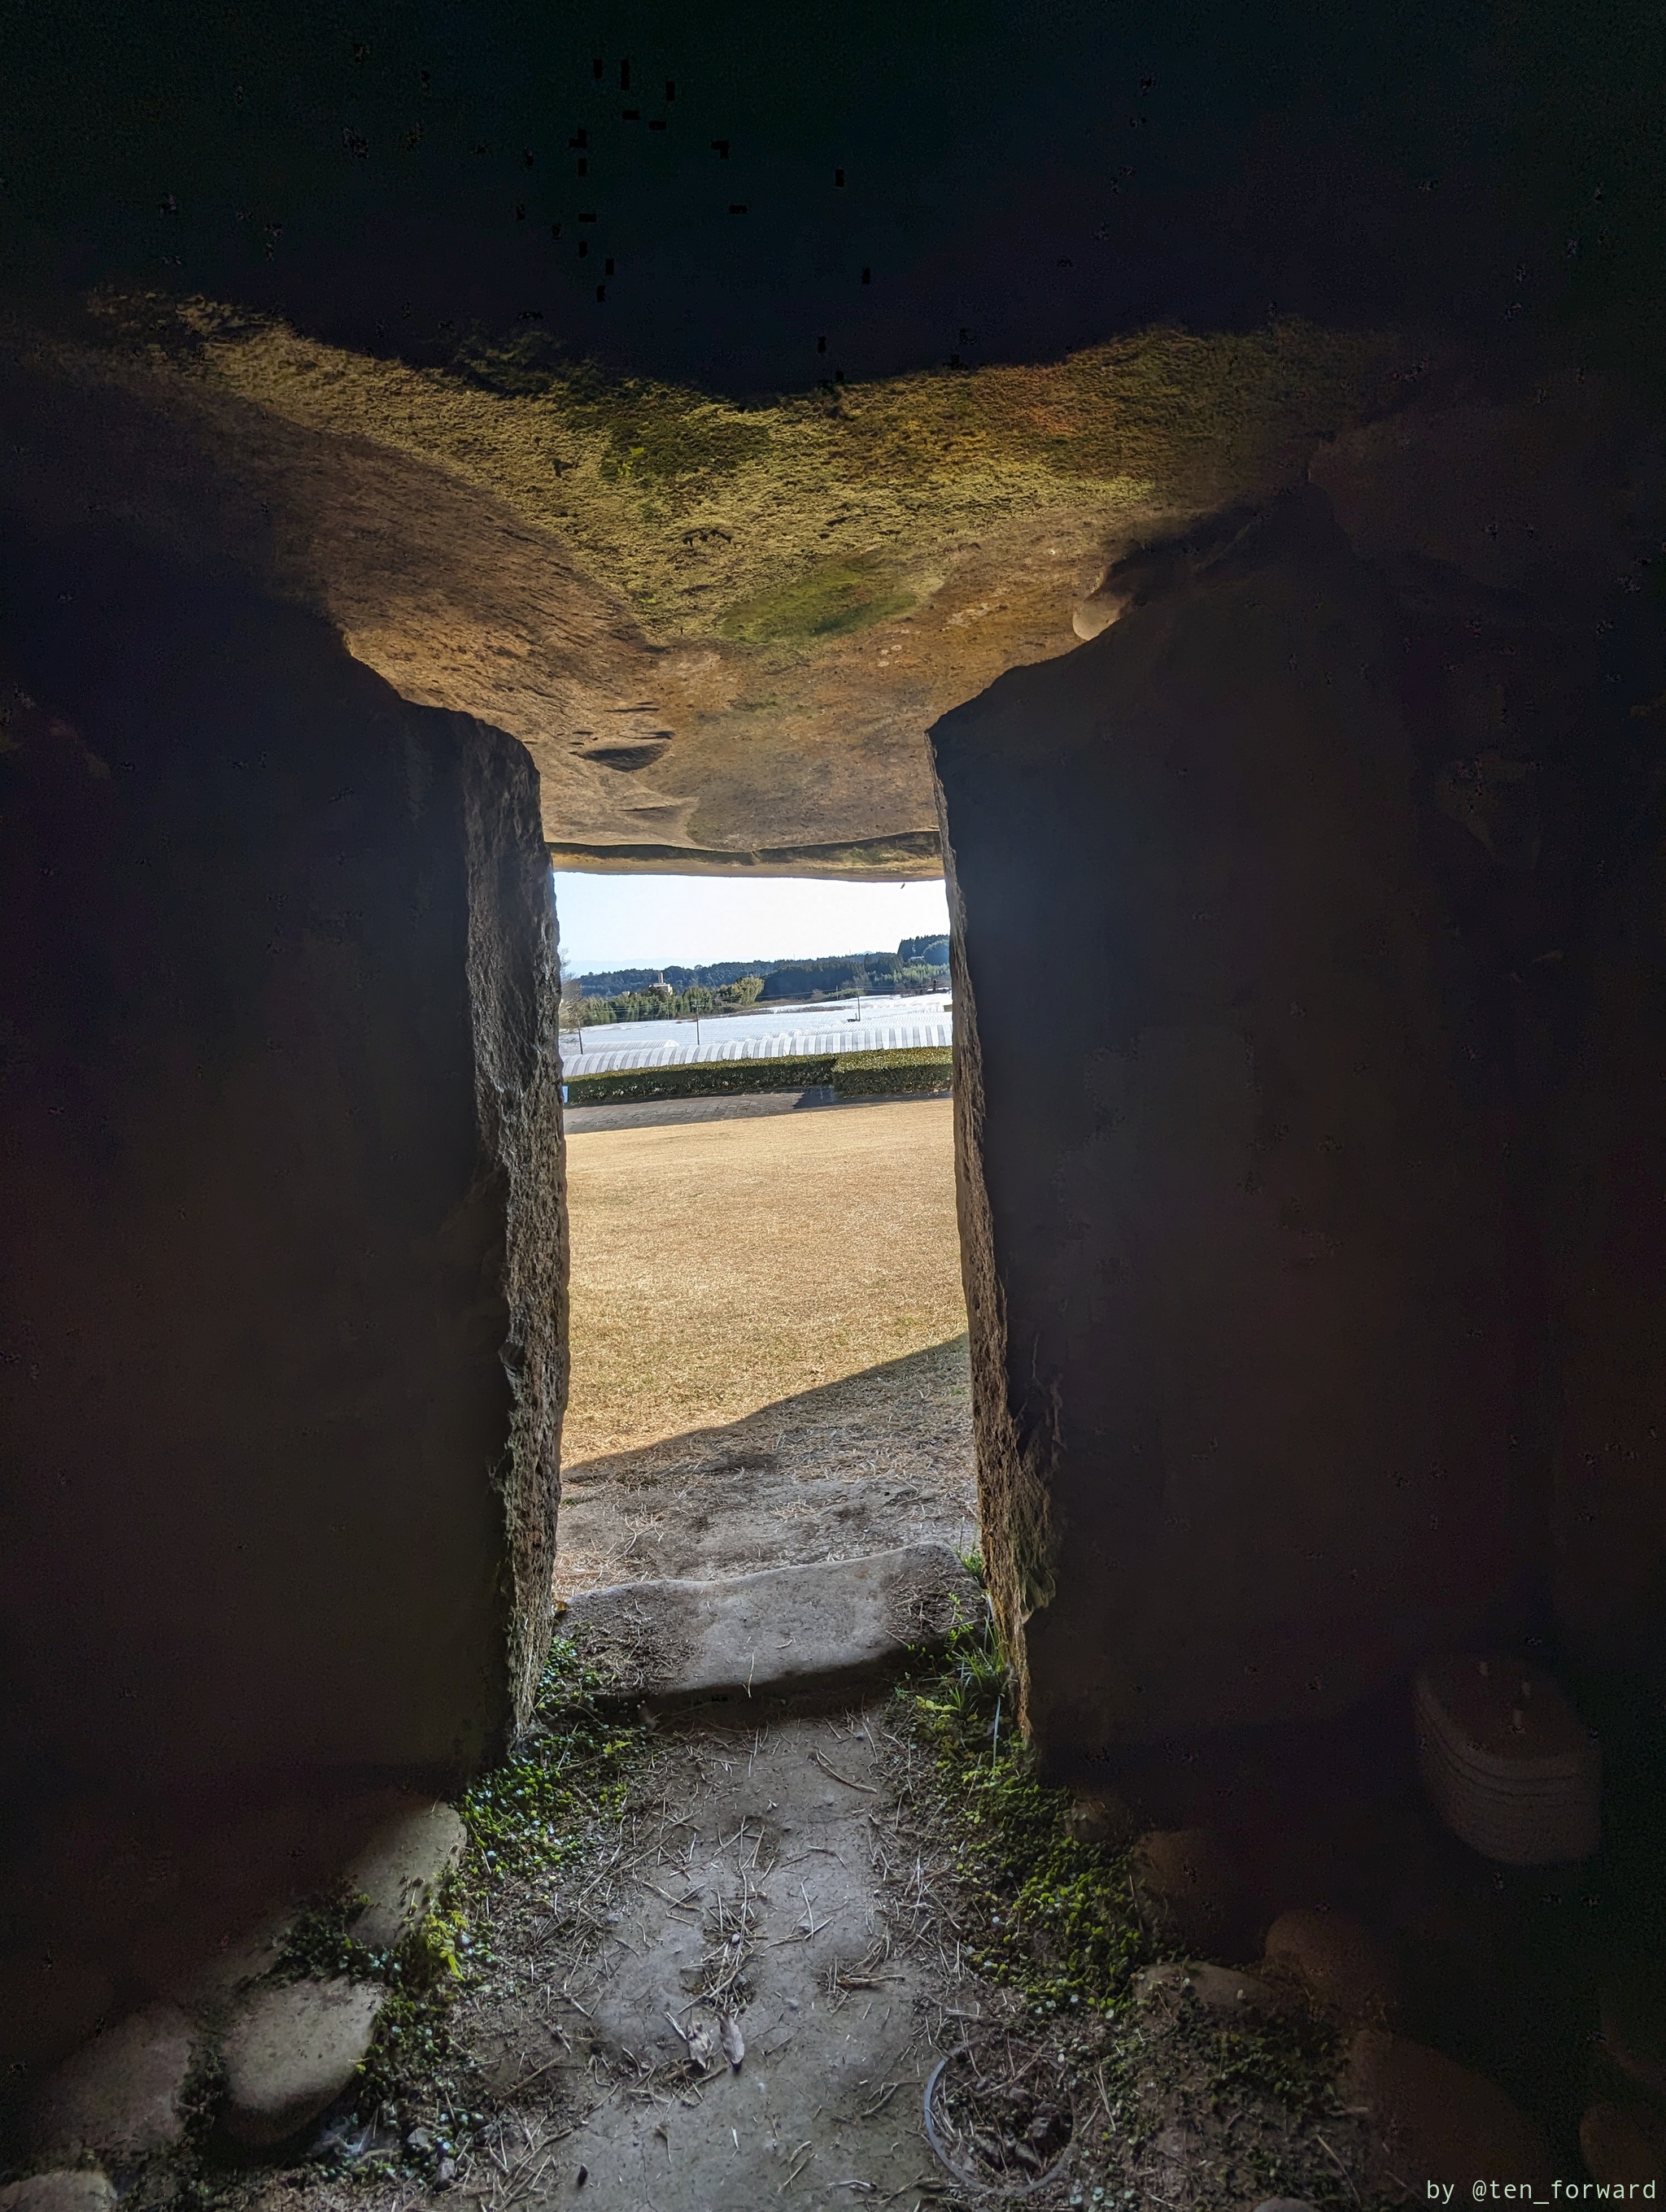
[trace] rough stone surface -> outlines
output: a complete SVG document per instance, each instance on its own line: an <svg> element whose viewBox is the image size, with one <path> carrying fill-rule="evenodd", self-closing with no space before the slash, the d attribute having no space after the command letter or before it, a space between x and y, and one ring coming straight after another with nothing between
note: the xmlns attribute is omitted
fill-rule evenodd
<svg viewBox="0 0 1666 2212"><path fill-rule="evenodd" d="M9 1078L0 1107L9 1260L0 1304L29 1359L5 1365L0 1425L19 1516L0 1573L8 1622L3 1772L43 1761L89 1791L299 1765L452 1774L507 1740L545 1644L565 1347L554 915L531 764L514 743L462 717L407 705L313 617L67 525L60 533L0 532L7 615L0 671L7 796L0 817Z"/></svg>
<svg viewBox="0 0 1666 2212"><path fill-rule="evenodd" d="M1219 1835L1209 1829L1154 1831L1141 1838L1133 1856L1133 1881L1141 1911L1152 1926L1170 1939L1206 1955L1228 1959L1243 1956L1252 1947L1254 1910L1239 1872Z"/></svg>
<svg viewBox="0 0 1666 2212"><path fill-rule="evenodd" d="M1666 870L1657 847L1619 828L1621 812L1645 807L1631 732L1658 714L1662 678L1660 617L1633 587L1662 496L1657 447L1613 410L1551 380L1527 407L1486 402L1419 408L1337 438L1310 465L1353 547L1390 579L1408 626L1407 700L1426 732L1425 756L1435 771L1428 827L1462 962L1447 988L1465 1017L1487 1105L1517 1150L1516 1245L1524 1269L1516 1325L1524 1389L1513 1426L1522 1465L1535 1469L1526 1526L1569 1652L1597 1667L1654 1667L1666 1620L1666 1455L1654 1382L1666 1351L1666 1140L1656 1106L1666 1071L1660 914ZM1603 787L1629 793L1617 811Z"/></svg>
<svg viewBox="0 0 1666 2212"><path fill-rule="evenodd" d="M540 774L550 846L591 865L903 876L936 875L940 864L924 731L934 715L1013 665L1073 649L1072 608L1122 546L1164 518L1292 479L1321 432L1369 406L1393 343L1310 338L1296 323L1231 339L1156 331L1122 347L948 379L933 393L915 377L870 385L861 429L842 415L660 389L695 470L673 501L609 459L627 422L552 380L541 392L398 366L234 317L212 336L152 300L114 377L107 349L125 316L112 300L89 330L39 345L0 328L0 495L46 514L119 498L130 526L152 545L186 535L233 572L264 580L278 568L289 595L331 623L358 658L411 699L481 717L527 745ZM1234 399L1199 440L1184 417L1126 400L1188 366L1231 381ZM1037 446L1031 409L1085 434ZM935 490L926 501L897 494L927 453ZM552 435L568 456L559 471L548 465Z"/></svg>
<svg viewBox="0 0 1666 2212"><path fill-rule="evenodd" d="M466 1843L466 1830L454 1806L417 1802L392 1821L346 1873L347 1887L369 1899L351 1926L355 1939L374 1950L393 1946L429 1908L445 1875L460 1862Z"/></svg>
<svg viewBox="0 0 1666 2212"><path fill-rule="evenodd" d="M1596 2102L1589 2106L1580 2119L1579 2134L1581 2154L1591 2177L1600 2183L1657 2183L1666 2173L1666 2119L1657 2109L1622 2107L1608 2102Z"/></svg>
<svg viewBox="0 0 1666 2212"><path fill-rule="evenodd" d="M45 2172L0 2187L0 2212L110 2212L117 2201L114 2190L104 2173L90 2169L80 2167Z"/></svg>
<svg viewBox="0 0 1666 2212"><path fill-rule="evenodd" d="M338 1981L305 1981L260 1991L228 2029L223 2048L227 2088L225 2126L234 2139L252 2148L283 2142L319 2114L347 2087L365 2056L386 1992L379 1984Z"/></svg>
<svg viewBox="0 0 1666 2212"><path fill-rule="evenodd" d="M573 1600L563 1622L601 1668L614 1694L657 1711L842 1694L879 1682L902 1664L909 1650L940 1649L957 1620L976 1619L985 1602L976 1583L945 1545L921 1544L840 1563L772 1569L723 1581L635 1583L587 1593Z"/></svg>
<svg viewBox="0 0 1666 2212"><path fill-rule="evenodd" d="M1141 1971L1134 1978L1135 1992L1143 1998L1182 1998L1189 1991L1206 2010L1220 2014L1274 2015L1289 2009L1290 2000L1285 1993L1256 1976L1202 1960L1180 1964L1169 1961Z"/></svg>
<svg viewBox="0 0 1666 2212"><path fill-rule="evenodd" d="M1122 1746L1334 1714L1395 1679L1427 1650L1519 1627L1531 1574L1549 1571L1544 1524L1511 1474L1529 1448L1542 1469L1557 1447L1542 1378L1555 1348L1535 1271L1542 1218L1499 1130L1545 1124L1545 1096L1573 1073L1560 1029L1572 845L1604 836L1573 734L1582 699L1614 759L1646 661L1608 683L1586 601L1538 605L1518 566L1478 577L1346 501L1362 553L1318 489L1212 525L1128 566L1129 606L1112 629L1063 660L1012 672L933 728L954 920L958 1147L986 1558L1038 1747L1062 1773ZM1486 511L1487 453L1472 471L1476 534L1514 510L1505 485ZM1602 535L1573 531L1560 556L1577 566Z"/></svg>
<svg viewBox="0 0 1666 2212"><path fill-rule="evenodd" d="M1375 2028L1360 2030L1349 2047L1341 2084L1344 2102L1367 2113L1394 2156L1426 2182L1450 2183L1467 2196L1475 2182L1505 2179L1532 2184L1536 2193L1547 2193L1553 2167L1544 2130L1519 2110L1500 2087L1433 2050Z"/></svg>
<svg viewBox="0 0 1666 2212"><path fill-rule="evenodd" d="M1316 2008L1342 2024L1353 2027L1392 2027L1399 2008L1402 1979L1394 1954L1361 1923L1339 1911L1297 1909L1282 1913L1267 1931L1263 1962L1268 1973L1299 1984Z"/></svg>
<svg viewBox="0 0 1666 2212"><path fill-rule="evenodd" d="M30 2136L40 2150L69 2153L89 2150L119 2163L167 2148L181 2139L185 2124L181 2103L192 2057L192 2030L185 2015L173 2006L158 2005L131 2016L100 2035L58 2069L43 2087L31 2115Z"/></svg>

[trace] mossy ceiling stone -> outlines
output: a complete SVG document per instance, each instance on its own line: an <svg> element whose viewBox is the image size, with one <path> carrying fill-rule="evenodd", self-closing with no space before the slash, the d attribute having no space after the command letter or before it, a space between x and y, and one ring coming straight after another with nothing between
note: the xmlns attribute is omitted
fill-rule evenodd
<svg viewBox="0 0 1666 2212"><path fill-rule="evenodd" d="M717 626L723 637L750 645L813 646L818 641L843 635L910 611L917 600L879 556L861 556L821 564L778 588L753 596L724 612Z"/></svg>
<svg viewBox="0 0 1666 2212"><path fill-rule="evenodd" d="M748 403L601 372L535 341L465 347L444 370L353 353L214 302L103 297L54 334L15 325L3 350L15 376L55 393L61 421L25 398L32 434L0 470L42 503L67 471L133 526L261 574L278 592L330 614L351 650L415 701L468 711L521 738L540 767L548 836L569 865L780 866L785 872L935 873L935 808L922 736L933 720L1012 667L1073 649L1072 611L1127 546L1216 507L1292 482L1320 439L1392 404L1408 350L1397 339L1281 323L1231 335L1159 329L1047 363L937 371Z"/></svg>

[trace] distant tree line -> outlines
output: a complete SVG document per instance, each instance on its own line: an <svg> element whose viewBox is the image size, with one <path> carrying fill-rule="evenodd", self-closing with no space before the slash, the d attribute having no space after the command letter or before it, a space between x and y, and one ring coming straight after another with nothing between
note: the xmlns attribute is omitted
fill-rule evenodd
<svg viewBox="0 0 1666 2212"><path fill-rule="evenodd" d="M680 991L672 988L668 977L662 988L657 981L648 988L626 990L605 996L562 993L562 1017L564 1026L598 1025L640 1020L679 1018L738 1011L756 1002L763 990L764 978L750 973L716 987L694 981Z"/></svg>
<svg viewBox="0 0 1666 2212"><path fill-rule="evenodd" d="M668 966L662 971L641 969L596 972L569 978L563 982L562 1019L569 1027L734 1012L757 1002L790 1002L930 993L948 988L948 938L940 935L903 939L895 954L873 952L796 961L709 963L698 967Z"/></svg>

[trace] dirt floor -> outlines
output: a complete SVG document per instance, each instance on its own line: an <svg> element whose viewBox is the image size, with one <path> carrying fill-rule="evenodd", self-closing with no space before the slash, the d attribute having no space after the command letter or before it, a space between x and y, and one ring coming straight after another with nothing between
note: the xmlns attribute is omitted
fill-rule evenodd
<svg viewBox="0 0 1666 2212"><path fill-rule="evenodd" d="M958 1337L965 1327L954 1202L951 1103L927 1098L812 1112L641 1128L576 1129L569 1141L573 1380L562 1449L569 1476L591 1462L722 1425Z"/></svg>
<svg viewBox="0 0 1666 2212"><path fill-rule="evenodd" d="M228 2166L209 2146L195 2171L142 2194L138 2212L194 2202L230 2212L402 2212L461 2200L498 2212L579 2203L615 2212L828 2212L866 2200L915 2212L1025 2197L1042 2212L1146 2205L1240 2212L1278 2195L1342 2212L1407 2201L1334 2084L1336 2039L1307 2021L1219 2023L1179 1989L1142 1998L1130 1975L1161 1954L1131 1915L1126 1855L1071 1841L1063 1799L1036 1789L1000 1726L1000 1679L975 1656L854 1711L731 1729L608 1729L552 1711L548 1737L465 1801L474 1842L453 1913L457 1975L391 2008L364 2079L297 2157ZM941 2068L933 2113L939 2142L976 2178L958 2182L929 2139L925 2103Z"/></svg>

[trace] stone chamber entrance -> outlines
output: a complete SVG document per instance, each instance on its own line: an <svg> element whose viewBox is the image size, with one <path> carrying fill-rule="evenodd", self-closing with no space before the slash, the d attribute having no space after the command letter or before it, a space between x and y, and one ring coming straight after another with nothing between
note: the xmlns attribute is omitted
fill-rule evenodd
<svg viewBox="0 0 1666 2212"><path fill-rule="evenodd" d="M162 7L20 27L0 139L0 2008L8 2212L564 2201L691 2212L773 2204L1389 2205L1475 2191L1657 2187L1666 2139L1666 1643L1663 496L1657 24L1620 5L1572 42L1532 9L1165 15L791 24L740 8L557 26L497 9L261 30ZM700 1294L654 1374L631 1374L620 1318L666 1296L618 1200L657 1133L564 1127L552 868L945 878L953 927L953 1097L842 1114L850 1165L899 1113L952 1121L957 1327L891 1352L884 1254L851 1291L841 1374L737 1390L723 1300L789 1310L673 1224ZM946 1187L914 1194L905 1233L950 1253ZM699 1173L736 1171L716 1121Z"/></svg>
<svg viewBox="0 0 1666 2212"><path fill-rule="evenodd" d="M809 1091L760 1090L714 1097L568 1108L573 1374L565 1429L557 1596L629 1578L705 1577L857 1556L934 1540L965 1554L978 1543L969 1366L955 1206L952 1104L948 1097L873 1094L839 1105Z"/></svg>

